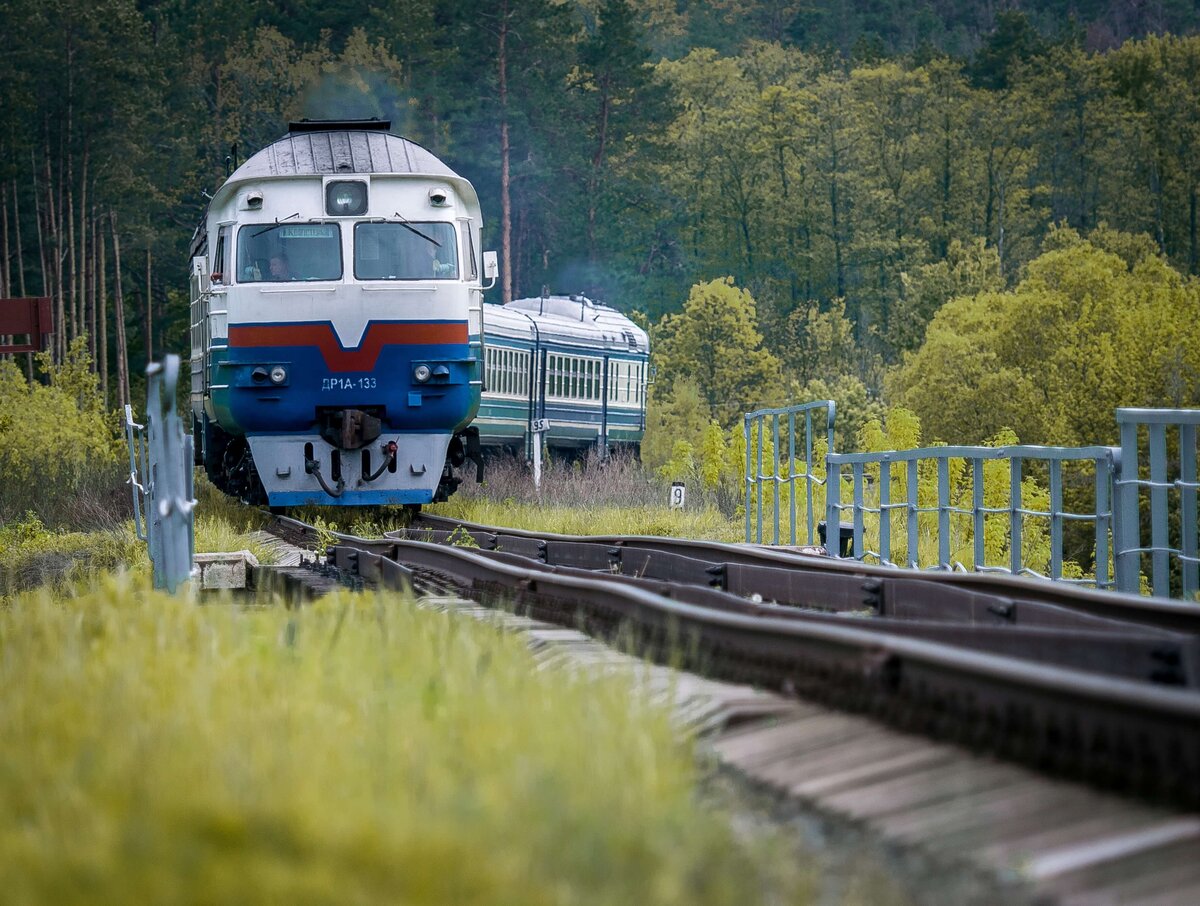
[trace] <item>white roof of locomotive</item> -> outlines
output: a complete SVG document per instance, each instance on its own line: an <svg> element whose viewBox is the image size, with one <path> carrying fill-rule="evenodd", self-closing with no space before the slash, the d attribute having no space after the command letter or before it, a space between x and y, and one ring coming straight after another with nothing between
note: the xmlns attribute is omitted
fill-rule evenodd
<svg viewBox="0 0 1200 906"><path fill-rule="evenodd" d="M400 174L421 175L451 179L460 179L459 175L425 148L405 138L382 131L339 130L291 132L254 154L234 172L229 181L243 181L269 177L354 174Z"/></svg>
<svg viewBox="0 0 1200 906"><path fill-rule="evenodd" d="M594 349L646 354L649 348L648 336L644 330L617 310L582 296L551 296L544 298L530 298L515 300L503 306L489 304L484 306L485 334L531 341L536 336L555 343L586 346Z"/></svg>

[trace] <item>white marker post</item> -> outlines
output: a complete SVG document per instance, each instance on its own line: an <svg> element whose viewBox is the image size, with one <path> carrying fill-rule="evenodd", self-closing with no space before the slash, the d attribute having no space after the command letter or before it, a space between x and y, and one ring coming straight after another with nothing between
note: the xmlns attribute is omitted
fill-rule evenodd
<svg viewBox="0 0 1200 906"><path fill-rule="evenodd" d="M672 482L669 494L669 507L672 509L681 509L685 508L686 498L686 489L684 483L680 481Z"/></svg>
<svg viewBox="0 0 1200 906"><path fill-rule="evenodd" d="M550 424L547 418L532 419L531 427L534 441L533 450L534 489L540 489L543 441L545 433L549 431Z"/></svg>

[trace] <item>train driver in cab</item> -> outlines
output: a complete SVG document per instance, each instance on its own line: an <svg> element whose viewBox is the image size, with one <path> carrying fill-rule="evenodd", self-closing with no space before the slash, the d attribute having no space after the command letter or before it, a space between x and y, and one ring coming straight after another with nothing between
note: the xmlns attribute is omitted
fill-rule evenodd
<svg viewBox="0 0 1200 906"><path fill-rule="evenodd" d="M292 277L287 256L283 252L270 256L269 266L270 280L281 282L292 281Z"/></svg>

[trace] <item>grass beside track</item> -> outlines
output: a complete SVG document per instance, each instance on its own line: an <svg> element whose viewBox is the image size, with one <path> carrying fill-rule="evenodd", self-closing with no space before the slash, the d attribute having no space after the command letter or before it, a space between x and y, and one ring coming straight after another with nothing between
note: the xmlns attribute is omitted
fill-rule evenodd
<svg viewBox="0 0 1200 906"><path fill-rule="evenodd" d="M690 746L679 742L664 712L644 702L625 678L579 680L561 669L536 670L521 641L484 624L417 609L393 595L336 596L299 611L189 602L150 591L143 580L127 576L99 580L67 602L44 590L16 596L0 609L0 883L5 903L424 903L587 904L793 902L806 899L811 879L770 843L747 843L693 799L698 770Z"/></svg>
<svg viewBox="0 0 1200 906"><path fill-rule="evenodd" d="M566 505L549 505L509 500L500 501L481 498L452 497L447 503L430 506L424 509L431 514L489 525L554 533L583 535L604 534L670 536L693 539L744 542L744 529L740 523L723 515L715 508L688 510L670 510L664 505L620 506L594 505L586 508Z"/></svg>

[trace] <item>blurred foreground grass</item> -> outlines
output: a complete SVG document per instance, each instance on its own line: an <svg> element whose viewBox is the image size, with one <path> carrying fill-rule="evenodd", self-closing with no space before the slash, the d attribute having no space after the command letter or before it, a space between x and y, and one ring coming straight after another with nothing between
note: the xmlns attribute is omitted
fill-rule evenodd
<svg viewBox="0 0 1200 906"><path fill-rule="evenodd" d="M809 877L764 840L749 844L693 800L698 771L690 745L679 743L664 712L645 703L625 678L579 680L558 669L537 670L519 639L472 621L420 610L393 596L340 596L298 611L193 603L150 592L141 580L127 576L98 580L67 603L45 590L18 595L0 609L0 884L4 903L249 903L591 904L792 902L807 898Z"/></svg>

